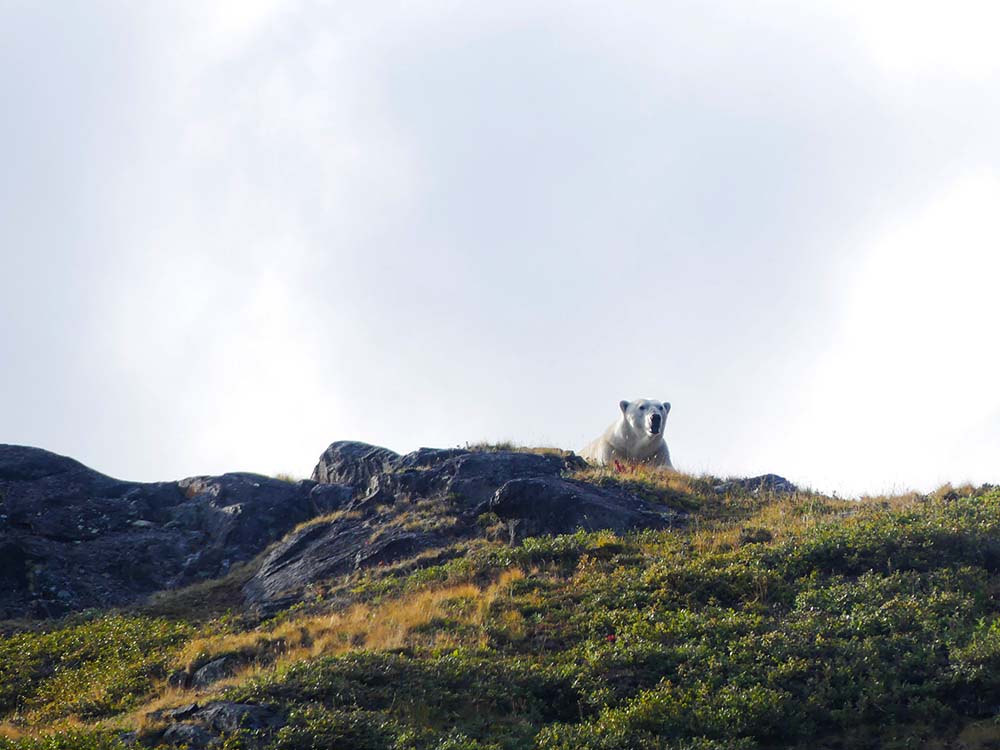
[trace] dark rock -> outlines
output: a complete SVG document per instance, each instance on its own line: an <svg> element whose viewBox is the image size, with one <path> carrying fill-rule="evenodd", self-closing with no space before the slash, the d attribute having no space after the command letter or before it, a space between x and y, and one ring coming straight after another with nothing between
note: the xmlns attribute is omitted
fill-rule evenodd
<svg viewBox="0 0 1000 750"><path fill-rule="evenodd" d="M732 479L714 487L715 491L720 493L735 492L749 492L753 494L758 494L762 492L780 494L792 494L799 491L798 487L787 479L775 474L766 474L750 478Z"/></svg>
<svg viewBox="0 0 1000 750"><path fill-rule="evenodd" d="M182 669L172 671L167 679L168 685L175 688L185 688L189 686L190 676L186 671Z"/></svg>
<svg viewBox="0 0 1000 750"><path fill-rule="evenodd" d="M311 503L306 502L311 485L307 488L259 475L239 473L213 477L197 477L181 480L177 485L190 501L184 510L193 512L173 515L182 527L193 522L193 527L206 534L221 547L229 546L259 548L274 538L275 526L288 528L287 519L290 514L302 521L312 514Z"/></svg>
<svg viewBox="0 0 1000 750"><path fill-rule="evenodd" d="M247 740L251 743L240 747L260 747L266 745L271 734L286 723L284 716L272 706L218 701L201 706L191 704L169 711L156 711L149 714L149 718L155 721L170 721L168 727L146 740L152 744L165 744L179 747L186 745L193 750L220 746L223 738L244 729L254 734Z"/></svg>
<svg viewBox="0 0 1000 750"><path fill-rule="evenodd" d="M199 707L198 703L191 703L166 712L165 716L173 720L178 721L186 719L195 714Z"/></svg>
<svg viewBox="0 0 1000 750"><path fill-rule="evenodd" d="M394 529L380 529L364 525L351 517L312 524L289 535L266 557L259 571L243 588L248 602L262 612L274 610L297 598L309 584L337 577L360 569L397 561L444 543L443 538L438 535Z"/></svg>
<svg viewBox="0 0 1000 750"><path fill-rule="evenodd" d="M83 608L121 606L162 590L225 574L232 564L251 559L299 523L345 504L352 494L350 488L305 481L294 484L253 474L237 473L214 477L195 477L178 482L136 483L109 478L71 459L30 447L0 445L0 619L23 617L50 618Z"/></svg>
<svg viewBox="0 0 1000 750"><path fill-rule="evenodd" d="M67 609L66 607L53 600L45 599L37 599L27 603L26 609L22 610L9 610L7 611L21 612L21 616L33 619L54 619L59 617L66 613Z"/></svg>
<svg viewBox="0 0 1000 750"><path fill-rule="evenodd" d="M222 657L206 664L194 672L189 683L194 687L205 687L230 675L232 671L229 664L229 659Z"/></svg>
<svg viewBox="0 0 1000 750"><path fill-rule="evenodd" d="M207 704L193 714L190 720L200 724L210 731L217 734L231 734L241 729L250 730L264 730L280 728L286 722L281 714L274 708L266 705L246 704L222 701Z"/></svg>
<svg viewBox="0 0 1000 750"><path fill-rule="evenodd" d="M176 747L184 747L190 750L205 750L214 739L213 735L201 727L193 724L183 723L176 723L169 726L162 734L162 743Z"/></svg>
<svg viewBox="0 0 1000 750"><path fill-rule="evenodd" d="M27 567L27 555L23 549L17 545L7 542L0 542L0 589L8 588L14 590L24 591L28 588Z"/></svg>
<svg viewBox="0 0 1000 750"><path fill-rule="evenodd" d="M447 491L461 500L464 505L472 507L490 499L499 487L514 478L535 477L558 477L562 472L574 467L572 461L556 455L544 455L510 452L470 453L454 459L455 471L448 484Z"/></svg>
<svg viewBox="0 0 1000 750"><path fill-rule="evenodd" d="M520 452L422 448L406 455L363 443L338 441L325 450L310 480L292 483L248 473L193 477L176 482L144 483L126 482L102 475L73 460L36 449L0 444L0 617L56 617L82 608L126 605L157 591L219 576L268 549L256 574L243 587L246 604L264 614L315 591L318 584L358 571L384 565L415 567L447 560L460 547L456 543L484 533L476 521L484 513L494 514L520 536L604 529L616 532L670 526L683 520L685 514L636 496L622 487L600 487L566 478L567 473L587 465L575 455L543 455ZM720 484L719 492L795 492L795 486L774 474ZM211 684L225 676L234 665L218 659L192 674L177 672L168 679L179 687Z"/></svg>
<svg viewBox="0 0 1000 750"><path fill-rule="evenodd" d="M388 449L353 441L341 441L332 443L321 456L312 476L313 481L323 483L348 485L357 492L367 494L370 481L375 476L386 471L390 463L399 458L398 454Z"/></svg>
<svg viewBox="0 0 1000 750"><path fill-rule="evenodd" d="M471 508L490 498L497 488L510 478L518 476L557 476L570 469L586 468L586 463L577 456L542 455L512 451L476 451L458 448L450 449L421 448L411 453L401 456L387 449L359 442L341 441L332 444L323 454L313 473L313 479L318 482L333 482L354 487L356 497L368 497L381 490L393 496L426 497L433 495L452 495Z"/></svg>
<svg viewBox="0 0 1000 750"><path fill-rule="evenodd" d="M576 456L541 455L511 451L479 452L460 449L438 450L422 448L391 463L388 471L375 479L374 486L391 494L412 497L442 496L459 509L471 510L488 500L499 487L512 478L545 476L556 477L569 470L586 467L585 463Z"/></svg>
<svg viewBox="0 0 1000 750"><path fill-rule="evenodd" d="M262 614L272 612L302 596L311 585L362 569L396 563L436 549L440 555L449 544L480 532L474 521L502 487L510 486L501 499L500 511L525 520L523 528L533 534L560 533L582 527L620 530L666 526L677 516L667 509L657 509L624 492L600 489L560 479L562 473L587 466L578 456L541 455L511 451L482 452L463 449L421 449L403 456L365 444L344 442L331 444L313 473L314 478L328 477L355 487L355 497L339 507L348 512L332 520L314 523L294 531L271 550L257 574L243 588L248 603ZM433 507L434 522L422 526L417 508ZM521 480L538 484L510 484ZM546 499L546 493L554 493L554 499Z"/></svg>
<svg viewBox="0 0 1000 750"><path fill-rule="evenodd" d="M353 496L353 491L351 486L335 484L317 484L310 490L309 497L313 505L313 511L315 515L321 515L342 509L349 504Z"/></svg>
<svg viewBox="0 0 1000 750"><path fill-rule="evenodd" d="M88 482L92 479L90 470L82 464L70 458L61 456L26 446L0 444L0 481L34 481L54 476L61 476L65 479L79 474Z"/></svg>
<svg viewBox="0 0 1000 750"><path fill-rule="evenodd" d="M667 527L678 523L685 515L662 506L656 506L622 490L595 486L554 477L534 477L510 480L497 490L492 499L482 507L482 511L495 513L501 520L518 520L517 532L521 536L547 534L570 533L580 528L590 531L606 529L620 533L635 529Z"/></svg>

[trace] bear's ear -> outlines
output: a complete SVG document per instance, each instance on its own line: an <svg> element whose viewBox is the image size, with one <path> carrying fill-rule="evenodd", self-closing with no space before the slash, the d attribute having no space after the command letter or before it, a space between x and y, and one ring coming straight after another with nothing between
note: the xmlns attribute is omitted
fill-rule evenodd
<svg viewBox="0 0 1000 750"><path fill-rule="evenodd" d="M619 404L621 410L623 414L626 413L627 410L629 406L629 402L625 400L621 400Z"/></svg>
<svg viewBox="0 0 1000 750"><path fill-rule="evenodd" d="M668 402L662 402L662 404L664 409L664 413L665 417L669 413L671 408L671 404Z"/></svg>

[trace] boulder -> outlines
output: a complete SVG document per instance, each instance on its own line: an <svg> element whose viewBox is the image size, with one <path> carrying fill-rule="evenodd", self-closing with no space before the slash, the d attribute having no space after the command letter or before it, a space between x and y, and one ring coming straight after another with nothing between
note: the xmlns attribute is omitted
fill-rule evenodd
<svg viewBox="0 0 1000 750"><path fill-rule="evenodd" d="M264 747L273 733L286 723L284 716L271 706L220 701L215 701L202 706L193 703L171 711L155 711L148 716L155 721L166 720L170 722L166 728L143 738L146 744L159 746L163 744L201 750L222 745L222 739L244 729L252 734L246 739L250 744L241 743L240 747Z"/></svg>
<svg viewBox="0 0 1000 750"><path fill-rule="evenodd" d="M197 703L191 703L177 708L166 711L165 716L172 720L178 721L186 719L194 715L200 707Z"/></svg>
<svg viewBox="0 0 1000 750"><path fill-rule="evenodd" d="M218 701L207 704L194 713L188 720L201 724L210 731L219 734L225 733L230 734L242 729L251 730L272 730L285 725L285 719L275 708L264 705L238 703L226 701Z"/></svg>
<svg viewBox="0 0 1000 750"><path fill-rule="evenodd" d="M191 680L191 686L198 688L206 687L230 675L232 671L229 663L229 659L225 657L221 657L206 664L193 673Z"/></svg>
<svg viewBox="0 0 1000 750"><path fill-rule="evenodd" d="M388 449L356 441L339 441L331 444L321 456L312 476L313 481L320 483L338 484L350 486L355 492L366 492L373 477L384 472L393 461L399 458L398 454Z"/></svg>
<svg viewBox="0 0 1000 750"><path fill-rule="evenodd" d="M714 487L715 492L721 493L748 492L752 494L768 493L783 494L793 494L799 491L798 487L787 479L778 475L768 474L747 478L731 479Z"/></svg>
<svg viewBox="0 0 1000 750"><path fill-rule="evenodd" d="M607 529L619 533L636 529L663 528L678 524L686 515L666 507L653 504L620 489L605 488L555 477L515 478L505 482L482 508L484 512L494 512L501 520L517 520L517 532L521 537L545 534L570 533L578 529L590 531Z"/></svg>

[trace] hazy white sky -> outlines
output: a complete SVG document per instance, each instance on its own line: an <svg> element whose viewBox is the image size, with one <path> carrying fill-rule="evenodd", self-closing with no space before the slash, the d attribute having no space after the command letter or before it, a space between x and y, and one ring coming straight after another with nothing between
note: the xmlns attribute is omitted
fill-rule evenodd
<svg viewBox="0 0 1000 750"><path fill-rule="evenodd" d="M44 446L126 479L163 479L233 470L308 474L320 452L335 439L362 439L400 450L502 439L579 449L616 417L619 399L645 397L672 401L667 437L678 468L724 474L781 473L803 484L844 493L930 487L947 480L1000 481L1000 86L999 5L986 2L504 2L59 2L0 1L0 441Z"/></svg>

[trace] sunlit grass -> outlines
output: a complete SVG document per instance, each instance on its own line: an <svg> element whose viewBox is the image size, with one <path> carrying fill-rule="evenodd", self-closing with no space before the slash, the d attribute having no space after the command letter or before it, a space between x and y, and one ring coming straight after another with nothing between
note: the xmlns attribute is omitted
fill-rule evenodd
<svg viewBox="0 0 1000 750"><path fill-rule="evenodd" d="M538 455L551 455L566 458L575 455L573 451L563 449L551 446L526 446L517 444L511 441L491 442L467 443L460 447L475 452L511 452L526 453Z"/></svg>
<svg viewBox="0 0 1000 750"><path fill-rule="evenodd" d="M502 572L496 582L485 587L464 583L429 589L374 605L358 604L334 613L296 617L246 632L221 634L191 639L177 655L176 665L190 673L200 666L223 656L230 656L241 662L280 664L318 656L336 654L353 649L382 650L398 648L419 641L429 645L434 639L414 632L436 619L447 619L457 623L476 626L482 624L485 614L494 600L525 574L517 569Z"/></svg>
<svg viewBox="0 0 1000 750"><path fill-rule="evenodd" d="M344 510L340 510L316 516L298 524L294 528L292 533L299 532L305 529L324 524L355 519L360 519L364 517L364 514L358 511Z"/></svg>

